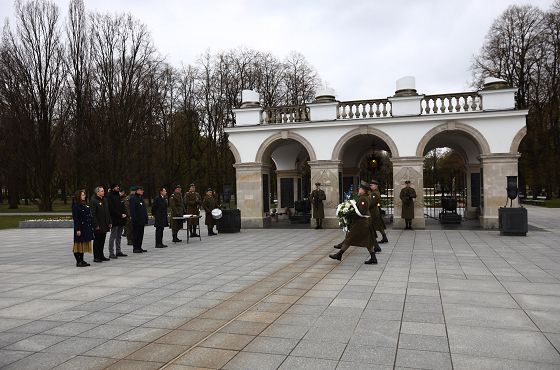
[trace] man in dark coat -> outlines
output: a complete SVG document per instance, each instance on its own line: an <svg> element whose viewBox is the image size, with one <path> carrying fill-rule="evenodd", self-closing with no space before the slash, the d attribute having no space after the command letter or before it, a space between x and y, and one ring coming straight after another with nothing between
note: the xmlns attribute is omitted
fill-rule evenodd
<svg viewBox="0 0 560 370"><path fill-rule="evenodd" d="M167 193L166 189L162 187L159 191L159 195L155 197L152 207L152 214L155 219L154 225L156 229L155 238L155 248L164 248L168 245L164 245L162 241L164 228L168 226L167 211Z"/></svg>
<svg viewBox="0 0 560 370"><path fill-rule="evenodd" d="M402 202L402 206L401 217L405 219L405 229L412 230L412 221L414 218L414 200L417 196L415 190L410 186L411 182L407 179L405 182L405 187L401 189L399 196Z"/></svg>
<svg viewBox="0 0 560 370"><path fill-rule="evenodd" d="M320 182L315 183L316 189L311 192L310 199L312 206L313 216L316 220L316 225L315 229L322 229L322 222L324 218L324 208L323 201L326 200L326 195L324 191L320 188L321 184Z"/></svg>
<svg viewBox="0 0 560 370"><path fill-rule="evenodd" d="M169 206L171 210L170 225L172 232L173 242L181 242L182 240L178 238L178 231L183 228L183 220L174 219L174 217L182 217L186 212L182 196L182 189L180 185L176 185L173 194L169 198Z"/></svg>
<svg viewBox="0 0 560 370"><path fill-rule="evenodd" d="M375 254L374 247L377 243L371 231L370 222L369 205L370 199L368 194L369 186L367 183L362 183L358 189L359 199L355 202L359 213L352 215L352 225L346 236L341 248L338 252L330 254L329 257L340 261L344 252L352 245L366 248L370 254L370 259L366 260L364 264L377 264L377 260Z"/></svg>
<svg viewBox="0 0 560 370"><path fill-rule="evenodd" d="M121 202L120 187L118 184L111 184L111 190L107 196L107 201L111 218L112 226L109 239L109 258L115 258L128 256L121 252L121 239L124 225L125 225L127 217L126 210L123 203ZM116 248L116 254L115 251L115 246Z"/></svg>
<svg viewBox="0 0 560 370"><path fill-rule="evenodd" d="M196 215L197 217L200 213L200 207L202 203L202 199L200 195L196 190L195 184L190 184L189 190L185 195L184 201L187 214ZM194 218L189 220L188 219L188 223L190 231L190 237L200 237L196 234L197 224L200 220L198 218Z"/></svg>
<svg viewBox="0 0 560 370"><path fill-rule="evenodd" d="M208 236L212 236L217 235L213 230L216 223L216 220L212 216L212 210L219 207L218 202L214 196L213 190L210 187L207 191L202 203L202 205L205 211L205 224L208 230Z"/></svg>
<svg viewBox="0 0 560 370"><path fill-rule="evenodd" d="M107 232L111 231L112 224L107 201L104 197L105 194L103 186L97 186L94 191L95 194L91 197L90 204L90 208L92 213L94 230L94 239L93 246L94 262L98 262L109 261L109 258L105 258L103 250Z"/></svg>
<svg viewBox="0 0 560 370"><path fill-rule="evenodd" d="M374 237L377 238L377 231L381 232L382 238L378 243L387 243L388 241L385 231L385 225L381 215L380 207L381 205L381 195L379 189L379 184L377 180L371 180L370 185L370 195L371 199L370 206L371 221L374 232ZM381 248L375 251L377 252L381 252Z"/></svg>
<svg viewBox="0 0 560 370"><path fill-rule="evenodd" d="M133 234L133 253L139 253L146 252L148 250L142 249L142 245L144 233L144 228L147 223L148 225L148 215L146 207L143 198L144 190L142 186L137 186L136 194L130 198L130 215L132 224Z"/></svg>
<svg viewBox="0 0 560 370"><path fill-rule="evenodd" d="M131 186L129 189L129 195L125 197L124 202L125 209L127 216L126 222L125 225L125 232L127 240L127 245L133 245L133 233L132 222L130 216L130 201L131 197L135 196L136 192L136 186Z"/></svg>

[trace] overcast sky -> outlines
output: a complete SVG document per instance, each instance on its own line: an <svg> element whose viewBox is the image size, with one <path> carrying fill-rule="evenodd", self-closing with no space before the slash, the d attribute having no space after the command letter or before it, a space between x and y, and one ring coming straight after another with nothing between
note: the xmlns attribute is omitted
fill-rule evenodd
<svg viewBox="0 0 560 370"><path fill-rule="evenodd" d="M214 52L242 46L273 53L283 59L291 50L303 53L325 82L336 91L338 100L348 100L386 97L394 94L396 79L408 75L416 76L416 86L419 93L456 92L470 90L470 66L473 55L479 51L491 23L511 4L532 4L546 11L554 0L532 0L528 1L508 0L395 0L389 1L273 0L85 0L86 9L104 12L129 12L148 26L158 50L174 65L194 63L199 55L208 49ZM3 18L13 16L13 0L0 0L0 14ZM68 0L56 0L66 15Z"/></svg>

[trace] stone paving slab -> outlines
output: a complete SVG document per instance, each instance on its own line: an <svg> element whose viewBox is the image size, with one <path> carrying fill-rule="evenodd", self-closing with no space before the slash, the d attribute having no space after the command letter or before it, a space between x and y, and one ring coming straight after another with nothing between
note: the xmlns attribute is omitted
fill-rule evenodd
<svg viewBox="0 0 560 370"><path fill-rule="evenodd" d="M191 368L230 369L498 369L556 369L560 367L560 226L548 219L550 209L539 216L539 209L528 209L539 229L530 231L527 237L501 237L497 231L465 230L391 231L376 266L363 265L366 250L352 247L340 263L326 257L343 235L337 230L250 230L173 245L166 234L167 249L153 249L154 228L146 227L146 254L134 255L80 269L74 267L69 234L56 230L0 230L0 368L15 369L187 369Z"/></svg>

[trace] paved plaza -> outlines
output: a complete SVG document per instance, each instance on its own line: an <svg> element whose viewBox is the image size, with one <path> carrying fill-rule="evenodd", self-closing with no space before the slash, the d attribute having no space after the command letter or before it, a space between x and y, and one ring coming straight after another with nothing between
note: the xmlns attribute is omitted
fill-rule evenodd
<svg viewBox="0 0 560 370"><path fill-rule="evenodd" d="M560 211L529 207L531 230L527 237L501 237L497 231L467 230L390 231L377 265L363 265L368 253L362 248L351 248L340 263L327 257L342 237L341 230L249 230L174 245L167 230L164 241L170 248L153 249L154 227L146 227L147 254L136 254L84 268L76 268L71 251L71 229L0 230L0 367L8 369L221 369L560 369Z"/></svg>

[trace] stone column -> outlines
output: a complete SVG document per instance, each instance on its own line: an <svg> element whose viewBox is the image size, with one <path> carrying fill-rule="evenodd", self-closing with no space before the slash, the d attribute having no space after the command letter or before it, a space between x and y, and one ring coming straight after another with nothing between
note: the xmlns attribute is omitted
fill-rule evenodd
<svg viewBox="0 0 560 370"><path fill-rule="evenodd" d="M278 208L284 211L284 208L280 205L282 205L282 199L281 178L288 178L292 179L293 187L294 190L292 202L298 200L298 185L301 175L298 171L294 169L295 170L276 170L277 185L278 197ZM290 207L293 212L294 207Z"/></svg>
<svg viewBox="0 0 560 370"><path fill-rule="evenodd" d="M394 229L404 229L405 225L405 220L401 218L402 210L402 203L399 196L401 190L405 185L406 180L411 181L411 186L415 189L417 196L414 203L415 207L414 218L412 222L413 229L425 229L424 206L423 171L424 157L400 157L391 159L393 166L394 211Z"/></svg>
<svg viewBox="0 0 560 370"><path fill-rule="evenodd" d="M240 210L241 214L241 228L263 228L264 223L263 204L263 174L268 174L270 171L270 166L265 164L252 162L254 163L240 163L234 164L236 171L236 188L237 206Z"/></svg>
<svg viewBox="0 0 560 370"><path fill-rule="evenodd" d="M470 219L474 218L479 214L480 210L480 206L473 206L472 189L473 185L471 181L471 175L476 173L480 174L480 168L481 168L480 164L467 164L466 179L466 189L467 187L466 202L465 217Z"/></svg>
<svg viewBox="0 0 560 370"><path fill-rule="evenodd" d="M518 176L518 159L521 154L501 153L486 155L481 155L482 168L483 176L482 182L483 186L483 193L481 219L481 224L484 229L495 229L499 227L498 220L498 211L500 207L504 207L509 201L507 197L507 176ZM513 203L513 207L519 207L518 197Z"/></svg>
<svg viewBox="0 0 560 370"><path fill-rule="evenodd" d="M318 182L322 184L321 188L325 191L326 199L324 202L325 218L323 222L323 227L328 228L339 228L338 219L335 214L336 210L336 207L339 203L340 192L339 185L339 174L342 170L342 162L337 160L317 160L308 162L310 168L311 184Z"/></svg>

